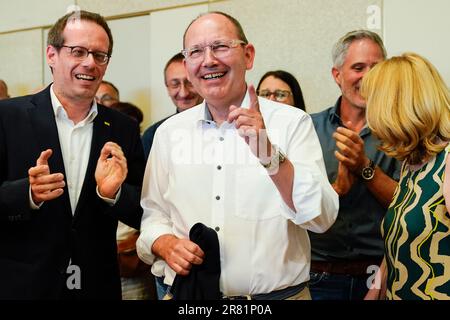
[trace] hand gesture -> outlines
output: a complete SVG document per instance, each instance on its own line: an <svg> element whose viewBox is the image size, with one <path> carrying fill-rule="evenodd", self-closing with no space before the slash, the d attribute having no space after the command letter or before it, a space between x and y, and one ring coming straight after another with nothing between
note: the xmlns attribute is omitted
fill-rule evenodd
<svg viewBox="0 0 450 320"><path fill-rule="evenodd" d="M332 186L336 192L340 196L342 196L348 193L356 179L356 176L351 172L348 169L342 162L338 162L338 170L336 179Z"/></svg>
<svg viewBox="0 0 450 320"><path fill-rule="evenodd" d="M248 90L250 98L250 105L248 109L234 106L235 105L230 106L227 122L231 123L231 122L235 121L235 125L238 130L239 135L245 139L245 141L249 146L253 154L262 161L266 161L270 156L271 144L268 138L264 121L261 113L257 95L253 85L249 85Z"/></svg>
<svg viewBox="0 0 450 320"><path fill-rule="evenodd" d="M48 160L52 154L52 149L47 149L41 153L39 157L36 162L36 166L32 167L28 170L30 187L31 187L31 194L33 202L37 204L57 198L63 194L63 188L65 187L64 176L62 173L58 173L50 174L50 168L49 170Z"/></svg>
<svg viewBox="0 0 450 320"><path fill-rule="evenodd" d="M99 192L101 196L111 199L114 199L119 189L126 177L128 172L126 159L120 146L113 142L107 142L102 149L97 164L95 173L95 177Z"/></svg>
<svg viewBox="0 0 450 320"><path fill-rule="evenodd" d="M341 162L352 172L357 175L359 175L364 167L367 166L370 161L365 155L364 146L364 142L358 134L352 128L352 124L349 120L346 124L347 128L342 127L338 127L336 131L333 135L333 137L336 141L336 145L339 150L336 150L335 153L336 158Z"/></svg>

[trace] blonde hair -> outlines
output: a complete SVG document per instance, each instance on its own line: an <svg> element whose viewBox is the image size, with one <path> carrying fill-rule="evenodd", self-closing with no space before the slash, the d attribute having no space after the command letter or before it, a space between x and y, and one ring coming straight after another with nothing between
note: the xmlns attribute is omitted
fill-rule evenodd
<svg viewBox="0 0 450 320"><path fill-rule="evenodd" d="M410 164L418 164L429 159L445 148L444 142L450 141L450 92L442 78L433 65L426 59L414 53L405 53L400 56L393 57L377 65L364 76L360 92L367 102L367 122L374 135L380 139L381 143L379 148L389 155L401 161L405 160Z"/></svg>

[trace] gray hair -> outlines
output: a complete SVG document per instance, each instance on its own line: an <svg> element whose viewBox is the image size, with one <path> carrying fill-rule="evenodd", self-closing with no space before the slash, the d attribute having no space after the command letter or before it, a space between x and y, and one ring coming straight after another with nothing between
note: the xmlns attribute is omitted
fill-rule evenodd
<svg viewBox="0 0 450 320"><path fill-rule="evenodd" d="M333 66L337 68L341 68L344 63L349 47L354 41L362 39L367 39L371 40L378 45L382 52L384 60L386 58L387 54L382 40L379 35L371 31L365 30L356 30L347 33L337 41L333 48L332 53Z"/></svg>

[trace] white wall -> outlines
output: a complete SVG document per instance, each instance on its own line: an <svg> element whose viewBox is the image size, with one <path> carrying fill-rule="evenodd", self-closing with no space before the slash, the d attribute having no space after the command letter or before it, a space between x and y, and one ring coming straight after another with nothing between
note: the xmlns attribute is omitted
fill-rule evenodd
<svg viewBox="0 0 450 320"><path fill-rule="evenodd" d="M151 15L143 15L145 16L134 17L109 21L108 24L110 27L113 35L114 45L112 56L106 73L104 79L113 83L120 89L120 100L133 103L139 107L144 112L144 120L141 126L143 129L151 122L149 114L150 106L150 91L149 84L151 80L151 64L149 58L151 54L151 40L148 34L141 30L149 30L151 25Z"/></svg>
<svg viewBox="0 0 450 320"><path fill-rule="evenodd" d="M389 56L401 54L406 51L412 51L422 55L429 59L437 68L447 83L450 88L450 66L449 62L450 56L450 0L384 0L384 40Z"/></svg>
<svg viewBox="0 0 450 320"><path fill-rule="evenodd" d="M38 28L43 26L52 24L66 12L67 7L74 4L76 0L41 0L37 1L23 0L0 0L0 32L33 28Z"/></svg>

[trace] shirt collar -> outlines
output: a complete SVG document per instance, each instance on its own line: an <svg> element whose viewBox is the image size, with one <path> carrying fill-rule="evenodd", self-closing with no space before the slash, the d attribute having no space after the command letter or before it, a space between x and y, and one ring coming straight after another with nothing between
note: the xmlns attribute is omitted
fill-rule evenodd
<svg viewBox="0 0 450 320"><path fill-rule="evenodd" d="M330 110L329 115L329 119L331 123L334 123L340 126L344 126L340 117L340 108L342 97L343 96L339 97L336 103ZM365 125L359 134L361 137L370 134L370 130L367 125L367 121Z"/></svg>
<svg viewBox="0 0 450 320"><path fill-rule="evenodd" d="M329 119L331 123L337 123L338 125L342 125L342 121L340 117L340 106L342 97L339 97L337 101L334 106L330 109L329 115Z"/></svg>
<svg viewBox="0 0 450 320"><path fill-rule="evenodd" d="M63 106L59 100L54 92L53 87L53 83L50 88L50 92L52 107L54 112L55 118L62 119L68 119L67 113ZM98 113L98 109L96 101L94 99L88 114L80 123L81 124L85 124L93 122Z"/></svg>
<svg viewBox="0 0 450 320"><path fill-rule="evenodd" d="M199 126L200 125L210 125L215 124L214 120L213 120L211 112L209 110L206 100L204 100L202 104L201 110L198 114L198 116L196 120ZM249 106L250 98L247 90L246 89L246 93L240 107L244 108L248 108Z"/></svg>

